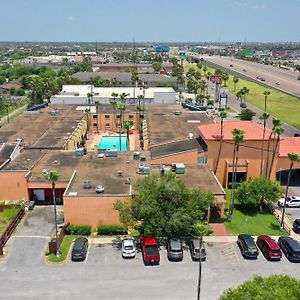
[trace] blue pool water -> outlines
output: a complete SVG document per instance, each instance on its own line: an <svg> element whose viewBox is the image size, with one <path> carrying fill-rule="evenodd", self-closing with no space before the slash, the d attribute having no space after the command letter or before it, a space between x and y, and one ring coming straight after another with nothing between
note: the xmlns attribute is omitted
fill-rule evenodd
<svg viewBox="0 0 300 300"><path fill-rule="evenodd" d="M120 141L119 136L102 136L98 145L98 149L115 149L119 151L120 151ZM127 149L127 137L125 136L121 136L121 151L126 151Z"/></svg>

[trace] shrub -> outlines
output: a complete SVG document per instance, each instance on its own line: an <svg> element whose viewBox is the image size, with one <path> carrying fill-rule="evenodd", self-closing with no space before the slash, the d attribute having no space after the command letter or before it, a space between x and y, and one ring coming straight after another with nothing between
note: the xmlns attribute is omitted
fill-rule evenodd
<svg viewBox="0 0 300 300"><path fill-rule="evenodd" d="M198 222L195 226L195 231L197 236L209 236L212 232L213 234L213 231L209 224L199 223Z"/></svg>
<svg viewBox="0 0 300 300"><path fill-rule="evenodd" d="M102 224L104 225L99 225L97 229L98 235L123 235L128 233L128 229L127 226L123 225L108 225Z"/></svg>
<svg viewBox="0 0 300 300"><path fill-rule="evenodd" d="M71 224L66 227L65 231L67 235L83 235L87 236L91 234L91 226L89 225L80 225L82 226L75 225L71 225Z"/></svg>

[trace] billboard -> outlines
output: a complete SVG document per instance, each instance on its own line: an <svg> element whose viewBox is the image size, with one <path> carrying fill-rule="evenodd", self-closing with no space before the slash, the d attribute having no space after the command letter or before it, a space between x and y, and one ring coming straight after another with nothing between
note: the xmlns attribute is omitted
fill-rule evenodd
<svg viewBox="0 0 300 300"><path fill-rule="evenodd" d="M156 53L168 53L170 49L169 47L156 47L155 49Z"/></svg>
<svg viewBox="0 0 300 300"><path fill-rule="evenodd" d="M211 82L218 84L219 84L221 83L223 78L222 75L219 75L215 74L217 75L212 75L209 77Z"/></svg>
<svg viewBox="0 0 300 300"><path fill-rule="evenodd" d="M254 53L253 51L246 51L244 55L246 56L244 57L253 57Z"/></svg>

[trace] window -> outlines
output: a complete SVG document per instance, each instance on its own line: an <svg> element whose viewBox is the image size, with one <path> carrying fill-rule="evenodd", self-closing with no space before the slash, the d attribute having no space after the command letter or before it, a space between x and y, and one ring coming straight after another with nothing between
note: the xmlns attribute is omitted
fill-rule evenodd
<svg viewBox="0 0 300 300"><path fill-rule="evenodd" d="M105 119L110 119L110 115L105 115Z"/></svg>
<svg viewBox="0 0 300 300"><path fill-rule="evenodd" d="M97 117L97 115L93 115L93 118L96 119Z"/></svg>
<svg viewBox="0 0 300 300"><path fill-rule="evenodd" d="M207 157L205 156L201 156L203 157L198 157L198 163L201 164L207 164Z"/></svg>
<svg viewBox="0 0 300 300"><path fill-rule="evenodd" d="M97 123L93 123L93 126L96 127L97 127Z"/></svg>
<svg viewBox="0 0 300 300"><path fill-rule="evenodd" d="M133 119L133 115L129 115L129 119Z"/></svg>
<svg viewBox="0 0 300 300"><path fill-rule="evenodd" d="M117 114L117 118L120 119L120 114Z"/></svg>
<svg viewBox="0 0 300 300"><path fill-rule="evenodd" d="M110 123L105 123L105 127L110 127Z"/></svg>

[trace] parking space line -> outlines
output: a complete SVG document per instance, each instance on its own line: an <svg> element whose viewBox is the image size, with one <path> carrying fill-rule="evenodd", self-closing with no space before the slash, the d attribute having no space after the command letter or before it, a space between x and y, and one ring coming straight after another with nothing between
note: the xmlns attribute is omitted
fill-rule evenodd
<svg viewBox="0 0 300 300"><path fill-rule="evenodd" d="M85 263L87 263L88 258L90 250L90 246L88 246L87 255L86 256Z"/></svg>

